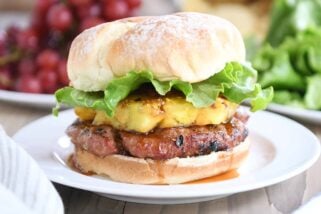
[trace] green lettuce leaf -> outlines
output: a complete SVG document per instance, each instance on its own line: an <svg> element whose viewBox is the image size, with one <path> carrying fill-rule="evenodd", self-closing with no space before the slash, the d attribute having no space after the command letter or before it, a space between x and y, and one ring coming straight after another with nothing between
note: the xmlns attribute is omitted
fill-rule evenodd
<svg viewBox="0 0 321 214"><path fill-rule="evenodd" d="M297 92L282 90L275 90L274 93L273 102L284 105L301 108L306 108L304 101L301 94Z"/></svg>
<svg viewBox="0 0 321 214"><path fill-rule="evenodd" d="M310 28L321 27L321 0L275 0L273 5L271 17L271 22L268 33L265 41L269 43L275 47L279 45L283 42L285 38L294 36L298 33L306 30Z"/></svg>
<svg viewBox="0 0 321 214"><path fill-rule="evenodd" d="M321 98L320 94L321 90L321 75L319 74L318 74L307 78L308 85L307 90L307 91L304 98L306 106L311 109L317 110L321 109Z"/></svg>
<svg viewBox="0 0 321 214"><path fill-rule="evenodd" d="M69 106L84 106L89 108L105 110L109 109L106 104L104 99L103 98L103 93L101 92L86 92L74 89L73 87L65 87L61 89L60 89L55 92L55 96L57 103L56 107L52 110L54 115L58 115L58 111L60 107L60 104L63 103Z"/></svg>
<svg viewBox="0 0 321 214"><path fill-rule="evenodd" d="M293 65L292 65L289 52L286 49L280 48L273 49L270 45L265 45L259 52L253 61L253 67L259 71L259 83L264 87L272 86L276 89L288 89L295 90L304 91L306 86L304 78L302 78L300 74L296 72Z"/></svg>
<svg viewBox="0 0 321 214"><path fill-rule="evenodd" d="M132 71L121 77L113 79L107 86L103 93L99 92L85 92L69 87L62 88L55 93L58 106L54 109L54 113L57 114L60 102L70 106L81 106L96 109L104 110L109 116L113 116L115 110L119 102L128 96L131 92L135 90L141 85L145 83L150 83L160 95L164 95L169 92L172 88L182 92L185 96L187 101L192 103L196 107L200 108L209 106L213 104L218 96L221 94L229 100L236 103L240 103L247 99L251 99L252 110L254 111L266 108L267 104L272 100L273 94L273 89L269 88L263 90L260 85L256 83L257 72L249 66L240 64L235 62L231 62L226 64L225 68L221 71L208 79L197 83L189 83L178 80L162 81L155 79L150 71L146 71L138 72Z"/></svg>
<svg viewBox="0 0 321 214"><path fill-rule="evenodd" d="M263 46L253 60L253 66L259 73L258 82L264 87L272 86L276 91L273 101L282 104L302 107L310 109L321 109L320 99L318 95L320 89L321 81L319 77L321 73L321 28L312 28L299 33L294 37L289 37L279 46L274 48L267 44ZM288 93L283 92L288 89Z"/></svg>
<svg viewBox="0 0 321 214"><path fill-rule="evenodd" d="M318 94L320 90L321 81L319 77L321 73L321 0L275 0L273 4L270 26L264 44L252 59L254 68L258 70L259 74L258 80L262 87L273 86L276 91L273 101L277 103L294 106L321 110L321 102Z"/></svg>

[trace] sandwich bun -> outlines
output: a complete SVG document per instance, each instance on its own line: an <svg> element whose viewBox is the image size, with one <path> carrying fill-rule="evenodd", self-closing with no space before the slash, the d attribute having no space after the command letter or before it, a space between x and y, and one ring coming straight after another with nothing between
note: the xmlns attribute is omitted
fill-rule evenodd
<svg viewBox="0 0 321 214"><path fill-rule="evenodd" d="M245 48L241 34L231 23L221 18L209 15L196 13L178 13L173 15L128 18L99 25L83 32L72 43L69 55L67 67L70 84L76 89L83 91L101 91L105 90L109 82L115 78L123 76L132 71L151 71L156 79L161 81L180 80L191 83L196 83L207 79L220 71L231 61L245 63ZM84 173L93 173L107 176L113 180L126 183L145 184L177 184L214 176L239 167L246 158L249 148L249 142L244 140L248 132L242 127L243 133L241 140L232 138L240 127L234 127L227 124L220 130L215 131L226 133L231 139L221 138L237 143L220 150L208 147L205 153L188 153L184 156L177 155L173 156L159 156L157 152L161 154L166 151L167 145L174 145L179 133L174 133L163 147L158 146L154 156L144 155L152 152L150 144L157 143L161 136L156 136L157 140L141 135L146 142L142 148L137 148L138 139L133 130L141 132L147 135L154 129L124 129L132 134L128 137L119 142L115 133L111 131L104 131L104 125L111 126L106 128L125 131L121 130L132 121L137 120L137 115L146 115L150 111L145 111L135 114L135 109L144 109L143 105L152 106L151 99L134 99L136 103L132 109L127 96L125 108L121 109L119 118L124 118L127 108L132 120L125 120L125 123L118 127L112 123L103 123L95 124L97 113L94 109L94 117L87 121L74 124L71 130L75 130L73 140L76 147L73 156L74 166ZM133 142L126 153L119 151L112 153L95 153L101 142L107 143L104 148L108 148L109 142L114 143ZM226 118L224 112L231 112L227 105L222 105L222 109L213 115L208 111L203 111L201 117L224 117L216 125L230 121L235 113L237 105L233 103L233 111ZM175 115L173 119L191 117L186 108L182 108L176 105L168 110L160 108L158 112ZM204 142L201 138L204 130L196 134L201 137L196 139L193 146L186 146L185 150L200 149L205 145L197 145ZM178 127L190 128L191 125L199 126L213 125L212 123L196 123L192 122L187 124L179 122ZM95 131L99 124L102 131L92 134L83 130ZM139 149L145 153L142 157L135 149ZM177 127L172 124L158 129ZM155 116L153 118L142 122L154 122ZM88 145L92 143L94 150L89 150ZM77 139L83 132L85 139ZM205 142L210 143L213 135ZM84 115L87 115L88 111L84 109ZM115 142L107 138L115 138ZM171 147L168 152L175 150ZM161 161L157 157L164 157ZM117 122L122 121L116 117ZM159 120L154 124L160 124Z"/></svg>
<svg viewBox="0 0 321 214"><path fill-rule="evenodd" d="M122 76L131 71L142 71L146 70L151 71L156 79L163 81L177 79L192 83L199 82L207 79L224 68L227 62L236 61L241 63L245 61L245 49L242 37L240 33L233 24L221 18L210 15L195 13L178 13L173 15L146 17L136 17L105 23L84 31L74 40L71 46L67 67L69 79L72 86L77 89L84 91L99 91L104 90L109 82L116 77Z"/></svg>
<svg viewBox="0 0 321 214"><path fill-rule="evenodd" d="M90 173L94 172L95 174L107 176L113 180L127 183L144 184L177 184L192 181L217 175L238 168L243 162L246 159L250 145L248 139L230 150L217 152L213 152L209 154L195 157L181 158L174 158L166 160L159 160L145 159L120 155L111 155L104 157L97 156L81 149L76 148L73 158L74 163L77 168L84 173Z"/></svg>

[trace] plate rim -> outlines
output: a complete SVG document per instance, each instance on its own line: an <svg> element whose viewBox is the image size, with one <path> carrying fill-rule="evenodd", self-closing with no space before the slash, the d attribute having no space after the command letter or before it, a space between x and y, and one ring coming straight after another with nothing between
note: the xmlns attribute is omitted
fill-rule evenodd
<svg viewBox="0 0 321 214"><path fill-rule="evenodd" d="M256 189L275 184L288 179L292 177L301 173L313 165L318 159L320 155L321 149L319 139L308 129L302 125L290 119L274 113L263 111L255 114L262 114L271 115L276 118L289 122L306 132L305 134L309 135L311 138L311 145L315 148L312 156L305 162L295 169L282 175L280 175L268 181L263 180L251 185L247 185L239 188L234 191L229 190L213 191L212 192L208 191L201 194L190 194L194 192L190 190L188 196L185 191L184 195L168 195L167 193L161 191L159 192L155 191L155 194L149 194L153 191L148 191L148 196L146 195L146 191L140 192L128 192L125 187L132 186L138 184L128 184L110 181L110 182L115 183L118 185L123 186L124 190L121 188L117 191L111 190L107 192L106 191L102 191L97 187L87 184L75 184L74 182L70 182L70 180L61 179L57 179L55 176L49 175L45 168L45 171L50 180L57 183L68 186L85 190L90 191L120 196L125 196L141 198L174 198L191 198L200 197L198 198L227 194L232 194ZM18 131L13 137L15 140L23 133L24 129L29 127L29 126L42 120L49 119L53 115L48 115L38 119L28 124ZM216 186L217 182L213 183L199 184L188 184L190 188L195 189L198 187L202 187L207 186L209 189ZM153 189L153 190L164 190L163 186L157 185L139 185ZM62 118L64 114L69 114L73 110L68 110L60 113ZM164 186L169 188L174 186L179 187L186 186L183 184L178 185L170 185ZM88 178L89 177L75 172L73 172L78 174L78 176L84 176ZM225 180L220 182L226 182Z"/></svg>
<svg viewBox="0 0 321 214"><path fill-rule="evenodd" d="M55 106L56 102L53 94L43 94L29 93L25 93L21 92L4 90L0 89L0 100L8 102L15 103L26 104L36 106L44 106L51 107Z"/></svg>
<svg viewBox="0 0 321 214"><path fill-rule="evenodd" d="M313 118L313 116L315 120L321 119L321 111L294 107L286 105L282 105L277 103L270 103L267 108L269 110L274 112L279 113L286 115L290 115L294 117L298 117L303 119L307 119L308 120ZM318 118L315 118L316 117ZM321 121L320 122L321 124Z"/></svg>

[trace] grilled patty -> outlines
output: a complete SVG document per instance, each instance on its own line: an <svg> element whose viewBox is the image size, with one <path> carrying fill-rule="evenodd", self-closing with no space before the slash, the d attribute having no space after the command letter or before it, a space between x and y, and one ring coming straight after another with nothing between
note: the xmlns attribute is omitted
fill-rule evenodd
<svg viewBox="0 0 321 214"><path fill-rule="evenodd" d="M118 130L108 125L94 125L89 122L76 121L67 129L67 133L70 137L75 146L102 157L113 154L120 154L143 158L150 158L158 160L163 160L178 157L188 157L208 154L214 151L224 151L232 148L244 141L248 134L245 124L248 118L246 114L238 112L230 121L224 124L184 127L162 128L157 128L150 132L146 133L141 133Z"/></svg>

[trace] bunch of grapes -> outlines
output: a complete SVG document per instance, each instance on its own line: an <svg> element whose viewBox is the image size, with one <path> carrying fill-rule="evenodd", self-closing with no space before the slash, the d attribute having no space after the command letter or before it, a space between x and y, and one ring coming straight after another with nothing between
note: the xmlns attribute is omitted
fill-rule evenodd
<svg viewBox="0 0 321 214"><path fill-rule="evenodd" d="M32 14L31 22L28 28L23 29L12 26L8 27L4 33L0 33L0 89L11 90L30 93L52 93L57 89L68 84L68 79L66 71L66 60L69 48L72 41L79 33L88 28L105 22L135 15L135 11L141 5L141 0L37 0L35 8Z"/></svg>

